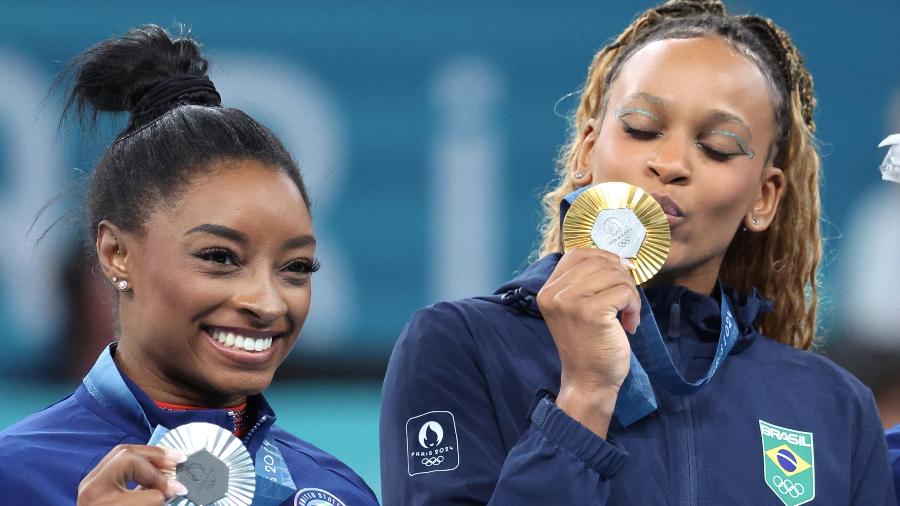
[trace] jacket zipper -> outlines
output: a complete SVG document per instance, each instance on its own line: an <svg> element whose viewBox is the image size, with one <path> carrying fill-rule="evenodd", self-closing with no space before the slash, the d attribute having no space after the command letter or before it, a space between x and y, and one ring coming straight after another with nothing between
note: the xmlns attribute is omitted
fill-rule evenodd
<svg viewBox="0 0 900 506"><path fill-rule="evenodd" d="M687 451L688 491L687 504L694 506L698 504L698 491L696 461L696 446L691 404L689 396L683 396L683 405L685 416L685 432Z"/></svg>

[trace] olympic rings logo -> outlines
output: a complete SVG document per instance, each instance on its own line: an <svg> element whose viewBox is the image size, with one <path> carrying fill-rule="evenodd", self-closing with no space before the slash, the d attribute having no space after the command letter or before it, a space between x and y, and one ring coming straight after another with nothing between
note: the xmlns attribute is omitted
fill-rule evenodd
<svg viewBox="0 0 900 506"><path fill-rule="evenodd" d="M798 498L805 493L805 489L801 483L794 483L790 480L781 477L776 475L772 479L772 484L777 488L780 493L789 495L794 499Z"/></svg>
<svg viewBox="0 0 900 506"><path fill-rule="evenodd" d="M436 456L438 457L425 458L421 460L422 464L428 467L435 466L441 464L444 460L444 456Z"/></svg>

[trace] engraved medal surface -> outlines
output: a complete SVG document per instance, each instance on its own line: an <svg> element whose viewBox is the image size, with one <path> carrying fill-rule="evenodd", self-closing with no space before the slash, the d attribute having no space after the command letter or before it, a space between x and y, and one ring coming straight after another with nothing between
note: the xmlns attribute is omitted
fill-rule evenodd
<svg viewBox="0 0 900 506"><path fill-rule="evenodd" d="M605 250L631 260L635 267L631 272L637 284L641 284L653 277L665 262L670 248L671 238L667 219L662 208L650 194L635 186L620 182L608 182L595 185L583 191L574 201L564 217L562 230L564 250L580 247L592 247Z"/></svg>
<svg viewBox="0 0 900 506"><path fill-rule="evenodd" d="M256 483L256 475L251 457L241 441L228 431L216 425L202 422L196 422L180 426L166 433L156 446L179 450L187 456L187 460L177 466L174 477L188 489L188 496L172 498L168 503L177 506L249 506L253 500Z"/></svg>

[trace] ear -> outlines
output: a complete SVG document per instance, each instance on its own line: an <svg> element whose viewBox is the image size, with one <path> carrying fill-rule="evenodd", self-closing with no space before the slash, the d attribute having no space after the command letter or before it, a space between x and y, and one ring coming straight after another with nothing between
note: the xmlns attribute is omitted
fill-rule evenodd
<svg viewBox="0 0 900 506"><path fill-rule="evenodd" d="M128 265L128 257L129 247L133 241L132 235L126 232L107 220L99 222L96 238L96 250L101 268L105 277L110 280L114 277L121 279L127 279L129 274Z"/></svg>
<svg viewBox="0 0 900 506"><path fill-rule="evenodd" d="M783 171L776 167L769 165L765 170L759 195L752 207L750 212L745 216L744 223L748 230L754 232L761 232L766 230L774 220L780 201L784 194L786 181Z"/></svg>
<svg viewBox="0 0 900 506"><path fill-rule="evenodd" d="M599 132L599 124L596 119L592 118L586 122L585 127L581 133L579 145L572 171L568 176L577 187L587 186L592 183L591 159L596 143Z"/></svg>

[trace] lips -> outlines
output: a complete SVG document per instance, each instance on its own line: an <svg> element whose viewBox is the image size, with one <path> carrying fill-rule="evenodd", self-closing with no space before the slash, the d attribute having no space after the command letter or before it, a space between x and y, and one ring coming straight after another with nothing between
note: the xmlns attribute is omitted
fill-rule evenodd
<svg viewBox="0 0 900 506"><path fill-rule="evenodd" d="M684 213L673 199L665 195L657 193L651 193L652 197L660 204L670 227L678 226L684 219Z"/></svg>
<svg viewBox="0 0 900 506"><path fill-rule="evenodd" d="M236 351L255 353L264 352L271 348L273 341L286 334L286 332L266 331L227 327L209 326L205 326L204 329L208 335L222 347Z"/></svg>

